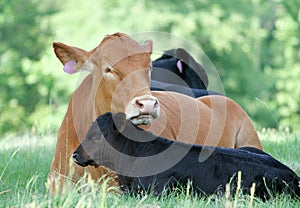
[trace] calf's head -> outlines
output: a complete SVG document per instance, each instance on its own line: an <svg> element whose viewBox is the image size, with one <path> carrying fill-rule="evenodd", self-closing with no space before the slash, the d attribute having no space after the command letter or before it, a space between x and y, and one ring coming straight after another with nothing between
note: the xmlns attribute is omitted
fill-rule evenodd
<svg viewBox="0 0 300 208"><path fill-rule="evenodd" d="M114 114L110 113L110 112L100 116L93 122L86 135L85 138L79 146L74 152L72 156L74 160L78 165L85 166L91 165L97 167L101 165L111 168L120 155L119 151L123 146L122 142L118 138L120 134L122 134L124 129L130 129L134 128L126 119L126 115L122 113Z"/></svg>
<svg viewBox="0 0 300 208"><path fill-rule="evenodd" d="M185 85L181 83L187 84L190 88L207 89L208 83L208 78L205 69L194 59L192 55L188 53L185 49L181 48L176 48L178 49L173 49L165 51L164 54L153 62L153 67L154 69L152 73L152 78L155 80L167 82L174 84ZM174 77L169 74L170 71L179 77ZM165 70L160 69L166 69ZM171 78L168 77L173 77Z"/></svg>
<svg viewBox="0 0 300 208"><path fill-rule="evenodd" d="M157 118L161 112L157 98L151 95L150 86L151 62L150 58L152 51L152 42L150 39L141 45L126 35L121 33L117 33L112 35L107 35L98 46L89 52L81 49L56 42L53 45L56 55L64 65L64 71L71 74L83 70L91 71L92 81L91 86L88 93L93 101L94 112L97 116L107 112L124 112L127 118L135 125L151 123L153 119Z"/></svg>

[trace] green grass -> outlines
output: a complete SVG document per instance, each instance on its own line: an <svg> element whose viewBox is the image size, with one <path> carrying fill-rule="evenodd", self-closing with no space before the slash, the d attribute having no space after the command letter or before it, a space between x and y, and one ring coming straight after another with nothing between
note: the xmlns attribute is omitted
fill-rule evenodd
<svg viewBox="0 0 300 208"><path fill-rule="evenodd" d="M49 196L46 186L46 180L54 150L56 140L54 136L22 136L24 137L6 138L0 140L0 207L182 207L252 207L300 207L299 200L290 199L289 196L278 196L266 202L260 200L255 198L252 204L250 196L240 194L235 197L229 198L225 196L211 196L204 198L192 197L187 190L175 192L168 196L164 194L160 199L149 195L137 197L133 197L107 192L107 187L104 185L100 187L87 178L86 184L81 181L72 188L67 188L63 193ZM265 151L290 167L299 175L300 173L300 135L291 133L283 130L279 131L273 130L263 130L260 134Z"/></svg>

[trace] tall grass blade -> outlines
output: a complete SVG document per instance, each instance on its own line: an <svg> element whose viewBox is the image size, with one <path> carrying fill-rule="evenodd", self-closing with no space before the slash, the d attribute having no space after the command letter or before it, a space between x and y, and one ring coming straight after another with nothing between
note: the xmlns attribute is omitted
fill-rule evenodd
<svg viewBox="0 0 300 208"><path fill-rule="evenodd" d="M7 168L11 161L17 153L21 148L20 146L17 150L15 150L9 159L4 168L0 176L0 181L1 181L4 174Z"/></svg>

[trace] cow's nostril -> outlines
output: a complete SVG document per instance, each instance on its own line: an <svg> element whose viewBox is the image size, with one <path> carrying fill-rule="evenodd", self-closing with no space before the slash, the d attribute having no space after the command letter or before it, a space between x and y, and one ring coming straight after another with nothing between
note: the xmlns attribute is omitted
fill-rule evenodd
<svg viewBox="0 0 300 208"><path fill-rule="evenodd" d="M76 159L78 157L78 153L73 153L72 155L73 159Z"/></svg>
<svg viewBox="0 0 300 208"><path fill-rule="evenodd" d="M154 108L157 108L158 106L158 101L156 100L155 99Z"/></svg>
<svg viewBox="0 0 300 208"><path fill-rule="evenodd" d="M157 99L139 99L135 101L135 106L139 109L148 111L149 110L155 109L159 107L159 103Z"/></svg>
<svg viewBox="0 0 300 208"><path fill-rule="evenodd" d="M136 106L137 106L141 109L145 108L144 107L143 103L139 102L139 100L136 100Z"/></svg>

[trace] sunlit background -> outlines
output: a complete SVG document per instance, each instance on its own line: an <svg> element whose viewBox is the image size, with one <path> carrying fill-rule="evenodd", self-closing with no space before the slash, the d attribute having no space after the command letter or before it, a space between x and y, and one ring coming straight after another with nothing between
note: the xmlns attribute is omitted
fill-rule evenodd
<svg viewBox="0 0 300 208"><path fill-rule="evenodd" d="M0 138L7 134L15 133L19 134L28 133L36 134L55 133L60 125L65 112L69 98L76 85L78 75L69 75L63 72L61 64L53 53L52 42L57 41L89 50L97 46L105 35L117 32L131 33L150 31L166 32L183 38L202 48L216 68L222 80L226 95L240 104L249 114L258 129L264 128L277 128L288 127L296 132L300 122L300 45L299 41L300 33L300 0L294 0L246 0L242 1L228 0L224 1L196 0L192 1L172 0L157 1L139 0L75 0L56 1L50 0L1 0L0 7Z"/></svg>

